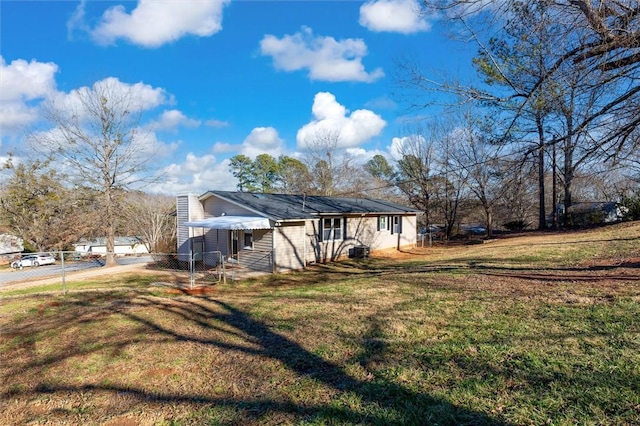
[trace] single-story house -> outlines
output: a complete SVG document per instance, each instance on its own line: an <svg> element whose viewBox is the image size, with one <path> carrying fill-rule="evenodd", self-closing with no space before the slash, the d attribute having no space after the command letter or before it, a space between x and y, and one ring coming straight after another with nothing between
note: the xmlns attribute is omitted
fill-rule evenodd
<svg viewBox="0 0 640 426"><path fill-rule="evenodd" d="M624 219L625 214L629 212L625 206L615 202L580 202L573 204L564 211L560 212L566 214L567 224L571 226L587 226L618 222Z"/></svg>
<svg viewBox="0 0 640 426"><path fill-rule="evenodd" d="M416 242L416 218L419 210L386 201L374 199L219 191L209 191L202 195L182 195L177 197L177 247L179 260L188 260L193 253L219 252L229 261L238 263L251 270L267 272L277 272L300 269L311 263L329 261L350 256L367 255L371 251L414 247Z"/></svg>
<svg viewBox="0 0 640 426"><path fill-rule="evenodd" d="M140 237L115 237L114 246L114 253L119 256L147 254L150 253L147 246ZM82 256L89 255L104 255L107 253L106 242L106 238L97 238L92 240L82 240L79 242L74 244L74 251Z"/></svg>

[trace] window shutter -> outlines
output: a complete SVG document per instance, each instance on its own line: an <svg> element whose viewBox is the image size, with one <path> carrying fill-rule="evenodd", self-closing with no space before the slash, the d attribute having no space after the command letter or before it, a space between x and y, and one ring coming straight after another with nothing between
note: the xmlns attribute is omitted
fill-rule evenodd
<svg viewBox="0 0 640 426"><path fill-rule="evenodd" d="M321 218L319 219L318 230L318 242L322 242L323 240L323 219Z"/></svg>
<svg viewBox="0 0 640 426"><path fill-rule="evenodd" d="M377 219L377 231L380 231L381 229L381 216L378 216Z"/></svg>
<svg viewBox="0 0 640 426"><path fill-rule="evenodd" d="M400 234L402 233L403 217L404 216L399 216L398 220L399 224L398 229L398 233Z"/></svg>
<svg viewBox="0 0 640 426"><path fill-rule="evenodd" d="M343 219L343 240L347 240L347 219L345 216Z"/></svg>
<svg viewBox="0 0 640 426"><path fill-rule="evenodd" d="M392 216L388 216L387 219L387 230L391 230L392 228L391 229Z"/></svg>
<svg viewBox="0 0 640 426"><path fill-rule="evenodd" d="M389 228L392 235L394 234L394 226L393 219L394 221L394 216L389 216L389 218L390 228Z"/></svg>

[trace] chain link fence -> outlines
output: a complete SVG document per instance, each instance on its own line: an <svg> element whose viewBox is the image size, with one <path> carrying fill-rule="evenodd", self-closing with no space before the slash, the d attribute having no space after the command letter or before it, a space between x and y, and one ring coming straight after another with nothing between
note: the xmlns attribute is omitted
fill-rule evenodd
<svg viewBox="0 0 640 426"><path fill-rule="evenodd" d="M212 251L187 254L171 254L155 253L149 255L150 260L147 264L147 269L163 271L189 271L189 283L190 287L203 284L213 284L225 281L227 276L224 259L225 258L220 251Z"/></svg>
<svg viewBox="0 0 640 426"><path fill-rule="evenodd" d="M72 279L82 277L83 272L98 272L105 267L107 259L107 253L60 251L54 252L16 256L0 266L0 288L25 283L44 284L60 282L66 292L66 282ZM187 254L165 253L160 253L129 255L114 253L115 266L129 266L133 269L137 267L162 272L171 272L188 278L188 285L193 288L195 286L225 282L231 271L226 268L225 258L220 251Z"/></svg>

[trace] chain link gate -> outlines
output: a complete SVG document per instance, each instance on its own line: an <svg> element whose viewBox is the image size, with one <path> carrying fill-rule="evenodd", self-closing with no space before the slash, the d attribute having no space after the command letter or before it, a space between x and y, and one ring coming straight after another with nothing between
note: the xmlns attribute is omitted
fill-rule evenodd
<svg viewBox="0 0 640 426"><path fill-rule="evenodd" d="M190 269L190 287L193 288L197 283L208 284L215 284L222 281L226 282L225 268L224 261L224 257L220 251L212 251L208 252L203 252L191 253L189 271Z"/></svg>

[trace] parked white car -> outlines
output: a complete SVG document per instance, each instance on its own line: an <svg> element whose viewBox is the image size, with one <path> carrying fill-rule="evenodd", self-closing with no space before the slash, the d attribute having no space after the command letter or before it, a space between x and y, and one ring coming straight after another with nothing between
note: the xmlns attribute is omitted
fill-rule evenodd
<svg viewBox="0 0 640 426"><path fill-rule="evenodd" d="M43 265L55 264L55 259L52 255L48 254L37 254L35 255L27 255L18 260L11 263L11 268L35 267Z"/></svg>

